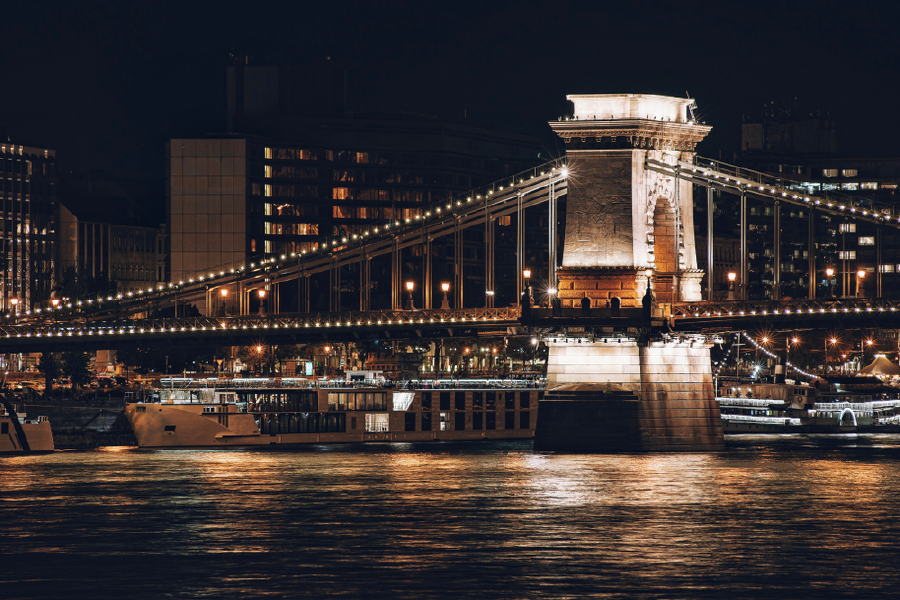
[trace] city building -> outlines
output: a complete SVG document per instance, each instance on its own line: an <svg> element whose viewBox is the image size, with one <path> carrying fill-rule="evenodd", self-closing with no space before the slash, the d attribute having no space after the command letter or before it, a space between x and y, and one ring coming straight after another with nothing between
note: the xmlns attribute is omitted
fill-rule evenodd
<svg viewBox="0 0 900 600"><path fill-rule="evenodd" d="M0 141L0 199L2 203L2 245L0 251L0 311L24 312L46 305L50 300L52 280L48 275L55 272L54 258L57 229L57 182L55 150Z"/></svg>
<svg viewBox="0 0 900 600"><path fill-rule="evenodd" d="M236 65L228 68L227 133L202 139L172 139L167 146L167 210L172 280L183 279L202 272L244 262L254 256L299 252L314 248L320 236L361 232L371 223L413 217L428 204L521 171L540 162L537 138L480 128L421 114L349 111L344 72L326 60L309 66L266 66ZM467 277L484 282L483 231L466 231L464 238ZM338 293L353 294L360 279L348 268ZM421 263L421 248L405 249L403 259L414 273ZM313 294L313 304L320 308L330 292L324 289ZM432 250L439 256L453 255L437 240ZM378 304L388 291L373 290L373 304ZM472 293L484 296L484 286L472 285ZM437 280L445 276L436 265Z"/></svg>
<svg viewBox="0 0 900 600"><path fill-rule="evenodd" d="M82 175L65 175L60 178L60 225L58 269L58 281L63 282L68 269L82 285L107 286L118 289L132 289L148 286L166 280L166 229L162 198L163 194L162 181L142 178L110 177L96 172Z"/></svg>
<svg viewBox="0 0 900 600"><path fill-rule="evenodd" d="M838 218L813 210L750 199L748 205L749 282L728 281L727 274L740 272L740 221L738 196L716 193L714 197L715 265L714 295L725 300L733 287L738 298L741 285L747 285L750 298L807 298L813 284L816 297L900 297L900 237L896 229ZM846 158L839 153L837 126L824 113L802 109L794 102L768 103L760 115L743 119L741 152L736 158L737 165L784 179L786 188L832 200L836 204L855 202L872 207L877 203L892 205L898 202L897 190L900 183L900 158ZM697 248L706 248L707 199L698 195L695 199ZM776 222L781 230L781 246L776 249L774 243ZM706 268L706 251L697 252L700 268ZM781 283L776 290L776 257Z"/></svg>

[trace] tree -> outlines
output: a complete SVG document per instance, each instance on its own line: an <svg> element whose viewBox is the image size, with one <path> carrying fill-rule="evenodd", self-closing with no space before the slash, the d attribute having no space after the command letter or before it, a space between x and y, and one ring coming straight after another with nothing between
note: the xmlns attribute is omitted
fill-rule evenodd
<svg viewBox="0 0 900 600"><path fill-rule="evenodd" d="M89 356L85 352L70 351L62 354L62 373L71 380L73 386L82 386L90 382L91 376L89 368L90 360Z"/></svg>
<svg viewBox="0 0 900 600"><path fill-rule="evenodd" d="M45 375L45 389L48 394L53 390L53 381L60 376L61 368L60 359L58 354L43 352L37 366L38 370Z"/></svg>

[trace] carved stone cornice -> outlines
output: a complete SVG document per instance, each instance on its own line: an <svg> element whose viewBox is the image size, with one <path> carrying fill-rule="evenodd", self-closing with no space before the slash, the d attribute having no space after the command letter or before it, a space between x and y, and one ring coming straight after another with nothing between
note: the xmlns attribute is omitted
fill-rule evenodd
<svg viewBox="0 0 900 600"><path fill-rule="evenodd" d="M624 143L629 147L645 149L665 150L694 151L696 145L711 131L711 126L689 123L635 119L586 120L552 121L548 124L568 145L573 139L582 141Z"/></svg>

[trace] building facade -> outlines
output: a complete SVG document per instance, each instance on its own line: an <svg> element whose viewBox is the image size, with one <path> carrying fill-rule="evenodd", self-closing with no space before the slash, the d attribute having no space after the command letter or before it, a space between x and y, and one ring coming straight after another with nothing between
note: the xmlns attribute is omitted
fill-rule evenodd
<svg viewBox="0 0 900 600"><path fill-rule="evenodd" d="M347 109L342 72L327 64L310 67L230 67L228 77L228 134L200 139L172 139L167 146L167 222L170 235L171 278L175 281L244 262L252 257L299 252L315 248L321 236L359 233L373 223L415 217L426 205L521 171L538 163L539 142L531 137L441 121L435 117L405 113L353 113ZM483 232L465 232L467 275L484 280ZM421 265L423 248L404 249L404 259L412 273ZM349 270L337 293L353 294L359 278ZM432 250L440 255L451 255L437 240ZM331 292L313 292L313 304ZM484 299L484 287L477 291Z"/></svg>
<svg viewBox="0 0 900 600"><path fill-rule="evenodd" d="M109 285L110 289L135 289L167 280L166 259L167 233L161 208L162 186L158 180L107 177L96 174L84 175L66 175L61 178L59 255L58 266L61 275L60 280L72 276L85 285Z"/></svg>
<svg viewBox="0 0 900 600"><path fill-rule="evenodd" d="M49 303L53 277L56 267L54 263L58 208L57 201L57 176L54 150L0 142L0 201L2 205L2 242L0 246L0 310L25 312Z"/></svg>

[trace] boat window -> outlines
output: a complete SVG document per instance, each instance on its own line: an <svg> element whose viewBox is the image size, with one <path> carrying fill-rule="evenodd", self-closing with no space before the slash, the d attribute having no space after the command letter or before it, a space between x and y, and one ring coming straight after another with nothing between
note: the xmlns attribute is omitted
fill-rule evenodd
<svg viewBox="0 0 900 600"><path fill-rule="evenodd" d="M449 413L440 413L440 431L449 431Z"/></svg>
<svg viewBox="0 0 900 600"><path fill-rule="evenodd" d="M8 434L9 432L9 423L7 422L2 422L4 423L0 423L0 434Z"/></svg>
<svg viewBox="0 0 900 600"><path fill-rule="evenodd" d="M483 420L484 412L473 412L473 423L472 430L483 430Z"/></svg>
<svg viewBox="0 0 900 600"><path fill-rule="evenodd" d="M167 425L164 427L164 431L167 432L173 432L176 430L176 426L174 425Z"/></svg>
<svg viewBox="0 0 900 600"><path fill-rule="evenodd" d="M414 400L415 394L414 392L394 392L392 400L393 410L396 412L404 412L408 410Z"/></svg>
<svg viewBox="0 0 900 600"><path fill-rule="evenodd" d="M135 408L135 412L142 412L142 413L146 411L146 407L144 406L138 406Z"/></svg>
<svg viewBox="0 0 900 600"><path fill-rule="evenodd" d="M405 413L405 431L415 431L416 421L416 413L412 412L407 412L409 413Z"/></svg>
<svg viewBox="0 0 900 600"><path fill-rule="evenodd" d="M421 405L423 410L431 410L432 406L432 396L431 392L423 392L421 396Z"/></svg>
<svg viewBox="0 0 900 600"><path fill-rule="evenodd" d="M459 411L465 410L465 392L456 392L454 400L455 404L455 409Z"/></svg>
<svg viewBox="0 0 900 600"><path fill-rule="evenodd" d="M519 408L530 408L530 402L531 392L516 392L519 396ZM526 426L521 428L527 428Z"/></svg>
<svg viewBox="0 0 900 600"><path fill-rule="evenodd" d="M387 432L389 422L388 413L368 413L366 416L366 432Z"/></svg>
<svg viewBox="0 0 900 600"><path fill-rule="evenodd" d="M520 429L530 429L530 415L528 411L521 411L520 414Z"/></svg>

